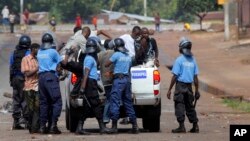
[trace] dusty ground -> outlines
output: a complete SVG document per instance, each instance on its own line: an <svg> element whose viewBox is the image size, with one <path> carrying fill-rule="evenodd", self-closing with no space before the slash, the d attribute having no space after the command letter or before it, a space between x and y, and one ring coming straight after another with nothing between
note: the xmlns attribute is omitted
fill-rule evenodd
<svg viewBox="0 0 250 141"><path fill-rule="evenodd" d="M141 141L139 140L148 141L156 140L163 141L198 141L202 140L225 141L229 141L229 124L249 124L250 114L237 111L231 109L222 104L222 100L215 95L205 92L209 90L207 85L218 86L235 86L227 89L230 93L238 94L228 90L239 89L240 85L235 85L232 80L237 78L237 74L240 76L237 71L223 73L220 71L224 68L233 69L237 70L243 66L243 70L247 69L248 65L249 55L249 49L245 47L238 49L229 47L235 44L234 42L224 42L223 40L222 33L211 33L193 34L181 32L169 32L165 31L160 33L156 33L153 37L157 40L160 50L160 61L162 105L161 128L161 132L157 133L147 133L143 132L137 135L132 135L125 132L131 127L119 125L119 128L124 128L121 134L115 135L99 135L96 130L90 130L91 129L97 129L97 122L93 119L88 119L86 123L86 128L93 132L93 134L89 136L76 136L72 133L68 132L65 127L65 120L63 111L59 122L59 128L63 131L63 135L31 135L26 131L11 131L12 121L11 114L6 114L0 113L0 141L40 141L61 140L65 141L96 140L120 140ZM200 134L192 134L188 133L184 134L172 134L170 130L178 126L174 114L173 104L172 100L167 100L166 95L170 80L171 74L165 66L170 65L178 55L178 44L179 38L184 35L188 36L194 42L193 51L199 64L201 73L200 78L204 84L201 91L202 96L197 105L197 109L199 120L200 130ZM7 35L0 34L0 64L1 68L0 75L0 94L6 91L11 91L8 82L8 64L6 61L8 60L9 52L13 50L14 46L17 41L17 37L12 35L5 36ZM57 39L61 40L70 35L70 33L57 33L60 37ZM35 41L40 42L40 34L32 34L32 37ZM125 32L110 31L115 37ZM0 105L8 99L1 96ZM186 119L186 127L188 130L191 126ZM233 74L231 77L227 77L226 73ZM139 126L142 127L140 118L139 120ZM248 73L243 71L242 71L239 73ZM245 88L243 91L249 92Z"/></svg>

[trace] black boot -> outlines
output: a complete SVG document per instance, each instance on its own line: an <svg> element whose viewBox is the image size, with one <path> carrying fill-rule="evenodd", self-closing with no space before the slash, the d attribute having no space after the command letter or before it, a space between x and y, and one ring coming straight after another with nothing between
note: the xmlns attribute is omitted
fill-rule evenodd
<svg viewBox="0 0 250 141"><path fill-rule="evenodd" d="M41 125L38 132L42 134L47 134L48 133L47 129L45 125Z"/></svg>
<svg viewBox="0 0 250 141"><path fill-rule="evenodd" d="M14 130L18 130L23 129L25 128L21 126L19 122L19 119L14 119L13 125L12 129Z"/></svg>
<svg viewBox="0 0 250 141"><path fill-rule="evenodd" d="M186 133L186 129L185 128L184 123L179 123L179 127L175 129L172 130L172 133Z"/></svg>
<svg viewBox="0 0 250 141"><path fill-rule="evenodd" d="M112 134L117 134L118 133L117 124L117 120L112 120L112 128L111 128L109 133Z"/></svg>
<svg viewBox="0 0 250 141"><path fill-rule="evenodd" d="M133 123L132 121L132 133L134 134L138 134L139 132L139 130L138 125L136 119Z"/></svg>
<svg viewBox="0 0 250 141"><path fill-rule="evenodd" d="M21 118L18 120L19 124L23 124L26 125L28 120L26 119L28 118Z"/></svg>
<svg viewBox="0 0 250 141"><path fill-rule="evenodd" d="M48 120L47 129L51 129L52 125L52 123L53 122L49 121Z"/></svg>
<svg viewBox="0 0 250 141"><path fill-rule="evenodd" d="M126 117L122 119L119 123L123 125L127 125L131 123L132 122L130 122L128 117Z"/></svg>
<svg viewBox="0 0 250 141"><path fill-rule="evenodd" d="M188 132L193 133L199 133L199 127L197 122L196 122L194 123L193 124L193 128Z"/></svg>
<svg viewBox="0 0 250 141"><path fill-rule="evenodd" d="M83 126L84 122L81 120L79 120L78 123L77 128L75 132L76 135L90 135L90 133L89 132L85 132L85 129L84 131Z"/></svg>
<svg viewBox="0 0 250 141"><path fill-rule="evenodd" d="M106 134L111 132L111 130L107 128L105 124L102 120L98 120L98 122L100 130L100 134L102 134L106 133Z"/></svg>
<svg viewBox="0 0 250 141"><path fill-rule="evenodd" d="M49 131L49 133L54 134L61 134L61 131L58 129L57 124L56 122L52 122L51 127Z"/></svg>

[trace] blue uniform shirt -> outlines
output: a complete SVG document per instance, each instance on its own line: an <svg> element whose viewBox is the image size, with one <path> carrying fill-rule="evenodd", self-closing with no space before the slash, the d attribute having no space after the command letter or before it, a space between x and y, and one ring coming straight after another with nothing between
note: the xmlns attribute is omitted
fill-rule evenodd
<svg viewBox="0 0 250 141"><path fill-rule="evenodd" d="M37 54L37 58L39 66L39 73L44 72L55 71L56 73L56 68L58 64L62 61L62 59L58 53L55 49L39 49L38 53Z"/></svg>
<svg viewBox="0 0 250 141"><path fill-rule="evenodd" d="M198 66L194 57L193 56L189 57L182 55L178 57L175 62L173 66L172 73L176 75L177 75L177 80L181 82L188 83L192 83L193 81L194 75L197 75L199 72Z"/></svg>
<svg viewBox="0 0 250 141"><path fill-rule="evenodd" d="M116 52L111 56L110 61L113 62L114 66L114 74L120 73L123 74L129 74L129 72L131 65L132 61L130 56L126 53Z"/></svg>
<svg viewBox="0 0 250 141"><path fill-rule="evenodd" d="M92 56L88 55L87 55L84 60L84 65L83 63L84 69L84 71L86 67L87 68L90 70L88 78L92 78L93 79L98 80L97 66L97 62L96 61Z"/></svg>

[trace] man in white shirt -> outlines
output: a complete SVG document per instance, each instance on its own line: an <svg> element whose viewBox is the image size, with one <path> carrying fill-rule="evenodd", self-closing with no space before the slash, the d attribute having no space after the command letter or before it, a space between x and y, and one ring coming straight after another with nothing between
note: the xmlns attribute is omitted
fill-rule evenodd
<svg viewBox="0 0 250 141"><path fill-rule="evenodd" d="M132 30L132 33L130 34L125 34L119 37L124 40L125 44L125 48L129 51L128 53L130 57L132 57L133 60L135 57L135 40L140 37L141 33L139 32L141 32L141 28L138 26L134 26Z"/></svg>
<svg viewBox="0 0 250 141"><path fill-rule="evenodd" d="M9 23L9 11L8 6L4 6L4 7L1 14L2 14L2 19L3 17L2 21L4 28L5 33L7 29L6 28L6 27Z"/></svg>

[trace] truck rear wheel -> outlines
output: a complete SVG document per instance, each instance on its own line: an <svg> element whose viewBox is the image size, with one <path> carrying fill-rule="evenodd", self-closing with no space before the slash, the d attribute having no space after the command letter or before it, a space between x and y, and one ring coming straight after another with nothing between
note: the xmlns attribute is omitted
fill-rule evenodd
<svg viewBox="0 0 250 141"><path fill-rule="evenodd" d="M144 129L149 131L152 132L159 132L160 130L160 124L161 108L161 102L158 102L160 103L156 106L151 106L145 107L144 112L144 116L142 118L142 124Z"/></svg>
<svg viewBox="0 0 250 141"><path fill-rule="evenodd" d="M77 127L79 117L77 115L77 111L80 111L76 109L78 108L75 108L71 106L69 110L68 108L68 130L70 130L70 132L75 132ZM66 124L67 122L67 117L66 119ZM67 110L65 111L67 112ZM67 115L67 113L65 114Z"/></svg>
<svg viewBox="0 0 250 141"><path fill-rule="evenodd" d="M69 109L67 105L66 108L65 116L66 122L66 129L69 130Z"/></svg>
<svg viewBox="0 0 250 141"><path fill-rule="evenodd" d="M160 117L145 117L145 119L144 117L142 121L143 127L144 129L149 131L152 132L159 132L160 130Z"/></svg>

